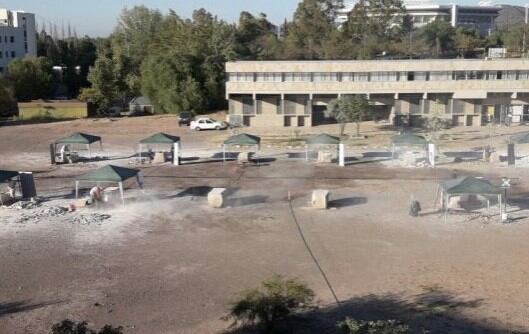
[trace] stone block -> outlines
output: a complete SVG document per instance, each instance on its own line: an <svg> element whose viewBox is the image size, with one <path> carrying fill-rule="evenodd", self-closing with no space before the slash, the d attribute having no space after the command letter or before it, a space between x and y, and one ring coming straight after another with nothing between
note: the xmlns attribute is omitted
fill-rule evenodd
<svg viewBox="0 0 529 334"><path fill-rule="evenodd" d="M208 194L208 205L213 208L222 208L224 203L224 194L226 190L226 188L213 188Z"/></svg>
<svg viewBox="0 0 529 334"><path fill-rule="evenodd" d="M328 205L329 196L329 192L328 190L318 189L319 190L314 190L312 194L311 204L313 208L320 209L327 209Z"/></svg>
<svg viewBox="0 0 529 334"><path fill-rule="evenodd" d="M153 163L165 163L166 159L166 155L165 152L155 152L154 155L152 162Z"/></svg>
<svg viewBox="0 0 529 334"><path fill-rule="evenodd" d="M331 163L332 161L333 156L332 152L320 150L319 152L318 150L318 155L317 162L320 163Z"/></svg>

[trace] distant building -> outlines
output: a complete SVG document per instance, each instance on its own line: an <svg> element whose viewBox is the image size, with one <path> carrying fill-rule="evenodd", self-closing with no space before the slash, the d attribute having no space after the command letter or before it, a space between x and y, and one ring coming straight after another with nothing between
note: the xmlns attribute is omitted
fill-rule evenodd
<svg viewBox="0 0 529 334"><path fill-rule="evenodd" d="M145 113L154 114L154 107L152 103L148 97L143 96L139 96L132 99L129 104L129 111L133 113Z"/></svg>
<svg viewBox="0 0 529 334"><path fill-rule="evenodd" d="M226 97L229 102L229 123L260 127L307 127L328 123L326 109L331 100L344 95L359 94L365 95L372 105L375 119L386 119L397 125L420 126L431 114L441 114L453 125L477 126L504 120L510 114L513 122L529 122L529 60L500 58L493 60L461 59L441 60L400 60L332 61L241 61L225 63L228 80L226 84Z"/></svg>
<svg viewBox="0 0 529 334"><path fill-rule="evenodd" d="M499 6L484 5L474 6L463 6L454 4L448 5L440 5L419 1L412 2L405 3L406 12L412 19L415 28L419 28L436 20L443 20L450 23L454 27L461 27L459 26L474 28L483 36L487 35L496 30L495 21L503 7ZM346 21L349 12L353 9L354 5L350 2L340 13L337 20L340 24Z"/></svg>
<svg viewBox="0 0 529 334"><path fill-rule="evenodd" d="M28 56L37 56L36 30L35 15L31 13L27 13L23 11L13 11L6 9L0 8L0 73L5 70L10 61Z"/></svg>

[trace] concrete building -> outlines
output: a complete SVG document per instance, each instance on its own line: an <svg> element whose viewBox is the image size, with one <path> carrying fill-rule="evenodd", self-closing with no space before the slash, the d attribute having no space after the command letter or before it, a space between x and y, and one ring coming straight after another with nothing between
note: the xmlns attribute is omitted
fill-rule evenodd
<svg viewBox="0 0 529 334"><path fill-rule="evenodd" d="M28 13L21 11L13 11L0 8L0 72L3 72L6 68L10 61L28 56L37 56L36 27L34 14Z"/></svg>
<svg viewBox="0 0 529 334"><path fill-rule="evenodd" d="M330 100L346 94L365 94L372 104L377 119L387 119L396 125L406 125L419 126L427 115L441 114L454 125L481 125L494 120L502 120L510 114L514 122L529 121L529 60L522 59L472 60L466 59L446 60L380 60L358 61L250 61L230 62L225 65L227 74L226 97L229 102L229 122L252 126L307 127L332 121L326 118L325 111Z"/></svg>
<svg viewBox="0 0 529 334"><path fill-rule="evenodd" d="M502 8L501 6L482 5L476 6L463 6L454 4L448 5L439 5L421 1L405 3L406 12L411 18L415 28L419 28L427 24L436 20L443 20L451 23L452 27L458 27L462 26L476 29L481 35L485 36L496 30L495 20L498 16ZM340 11L337 20L340 24L346 21L348 14L353 8L354 4L348 3L343 10Z"/></svg>

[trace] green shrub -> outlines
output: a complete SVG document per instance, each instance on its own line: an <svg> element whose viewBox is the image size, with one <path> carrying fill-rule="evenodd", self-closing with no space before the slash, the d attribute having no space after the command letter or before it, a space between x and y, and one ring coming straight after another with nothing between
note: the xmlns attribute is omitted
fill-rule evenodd
<svg viewBox="0 0 529 334"><path fill-rule="evenodd" d="M77 323L67 319L61 322L56 324L52 326L51 334L123 334L122 327L113 327L109 325L106 325L97 332L89 328L86 321L81 322Z"/></svg>
<svg viewBox="0 0 529 334"><path fill-rule="evenodd" d="M242 292L237 300L233 304L229 314L226 318L234 320L234 325L240 324L245 325L258 325L269 331L274 328L278 321L285 318L293 313L298 312L308 307L314 298L314 292L303 283L293 279L284 279L280 276L274 276L274 277L261 283L260 287Z"/></svg>
<svg viewBox="0 0 529 334"><path fill-rule="evenodd" d="M402 323L395 320L386 320L368 321L358 320L347 318L343 321L338 323L338 327L343 333L350 334L407 334L409 331L409 327Z"/></svg>

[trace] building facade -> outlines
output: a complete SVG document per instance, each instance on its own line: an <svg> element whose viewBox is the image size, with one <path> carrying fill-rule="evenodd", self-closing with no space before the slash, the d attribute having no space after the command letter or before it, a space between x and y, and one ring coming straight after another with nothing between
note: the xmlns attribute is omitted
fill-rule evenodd
<svg viewBox="0 0 529 334"><path fill-rule="evenodd" d="M454 4L448 5L442 5L423 3L417 0L414 4L410 2L405 4L406 15L410 15L415 28L419 28L436 20L442 20L450 23L454 27L466 27L473 28L482 35L485 36L496 30L495 19L499 16L499 12L502 10L502 6L463 6ZM353 8L354 4L348 4L338 15L337 20L339 24L345 22L349 13Z"/></svg>
<svg viewBox="0 0 529 334"><path fill-rule="evenodd" d="M0 73L5 70L10 61L28 56L37 56L36 27L34 14L28 13L21 11L13 11L0 8Z"/></svg>
<svg viewBox="0 0 529 334"><path fill-rule="evenodd" d="M227 79L226 96L229 102L229 122L252 126L307 127L333 121L326 116L327 105L332 99L349 94L364 94L372 104L375 119L388 119L392 124L418 126L430 115L440 115L454 125L478 126L493 121L501 121L510 115L514 122L529 121L529 60L521 59L476 60L472 59L452 59L448 60L380 60L358 61L250 61L230 62L226 64Z"/></svg>

